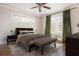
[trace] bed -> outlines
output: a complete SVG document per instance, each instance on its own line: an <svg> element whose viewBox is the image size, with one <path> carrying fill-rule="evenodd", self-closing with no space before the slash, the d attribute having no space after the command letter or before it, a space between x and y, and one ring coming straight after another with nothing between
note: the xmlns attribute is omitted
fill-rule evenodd
<svg viewBox="0 0 79 59"><path fill-rule="evenodd" d="M31 43L32 45L35 39L36 41L36 38L44 37L45 35L38 34L34 34L34 32L33 28L16 28L15 33L17 37L18 37L16 41L16 45L17 45L23 48L27 51L28 51L29 46ZM20 31L26 31L26 33L22 34L20 34Z"/></svg>
<svg viewBox="0 0 79 59"><path fill-rule="evenodd" d="M20 47L22 47L23 49L25 49L26 52L28 52L29 51L29 47L31 44L34 44L36 41L38 41L42 39L43 41L45 42L45 39L43 40L43 38L47 38L46 40L49 40L51 38L48 35L43 35L43 34L34 34L33 28L16 28L16 34L18 37L16 41L16 45L20 46ZM22 32L26 32L26 33L23 33L24 34L20 33L21 30ZM38 44L39 42L37 42ZM48 38L49 38L49 39Z"/></svg>

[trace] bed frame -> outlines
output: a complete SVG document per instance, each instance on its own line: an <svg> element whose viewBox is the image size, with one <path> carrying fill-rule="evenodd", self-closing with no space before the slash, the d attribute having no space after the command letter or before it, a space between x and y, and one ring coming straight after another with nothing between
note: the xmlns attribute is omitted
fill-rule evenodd
<svg viewBox="0 0 79 59"><path fill-rule="evenodd" d="M16 28L15 31L15 35L19 35L19 30L24 30L33 31L33 28Z"/></svg>

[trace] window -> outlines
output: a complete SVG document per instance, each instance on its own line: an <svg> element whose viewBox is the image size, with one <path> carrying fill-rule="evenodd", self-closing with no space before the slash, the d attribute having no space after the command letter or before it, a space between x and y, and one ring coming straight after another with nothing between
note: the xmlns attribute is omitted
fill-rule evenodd
<svg viewBox="0 0 79 59"><path fill-rule="evenodd" d="M60 41L62 39L63 31L63 14L61 13L53 15L51 17L51 37L57 37Z"/></svg>

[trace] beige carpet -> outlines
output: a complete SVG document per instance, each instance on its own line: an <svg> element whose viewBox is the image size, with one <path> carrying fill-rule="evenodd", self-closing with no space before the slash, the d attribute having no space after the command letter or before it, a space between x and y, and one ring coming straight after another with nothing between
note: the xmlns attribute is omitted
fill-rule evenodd
<svg viewBox="0 0 79 59"><path fill-rule="evenodd" d="M57 45L56 49L53 45L46 47L45 47L43 56L64 56L65 55L65 51L63 45L63 44L56 43ZM11 49L11 54L14 56L41 56L39 49L37 52L34 50L30 52L25 52L25 50L20 47L16 46L15 44L11 44L10 46L9 44L10 51Z"/></svg>
<svg viewBox="0 0 79 59"><path fill-rule="evenodd" d="M11 52L8 45L4 44L1 44L0 47L0 56L10 56L11 54Z"/></svg>

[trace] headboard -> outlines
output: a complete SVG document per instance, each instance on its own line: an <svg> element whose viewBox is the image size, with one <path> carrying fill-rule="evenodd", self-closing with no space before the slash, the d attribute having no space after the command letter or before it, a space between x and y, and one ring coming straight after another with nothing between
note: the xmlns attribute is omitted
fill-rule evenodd
<svg viewBox="0 0 79 59"><path fill-rule="evenodd" d="M24 30L33 31L33 28L16 28L15 30L15 34L18 35L19 35L19 30Z"/></svg>

